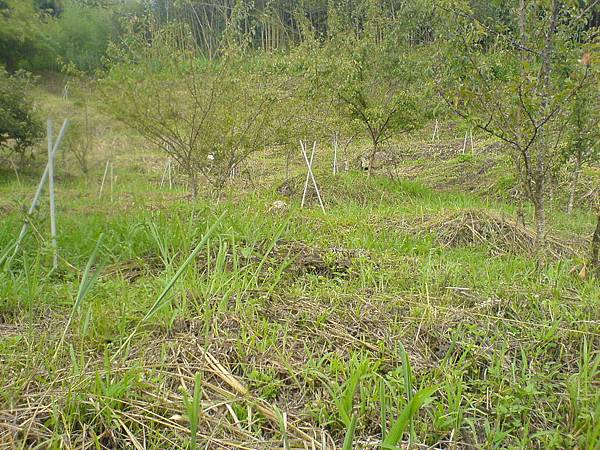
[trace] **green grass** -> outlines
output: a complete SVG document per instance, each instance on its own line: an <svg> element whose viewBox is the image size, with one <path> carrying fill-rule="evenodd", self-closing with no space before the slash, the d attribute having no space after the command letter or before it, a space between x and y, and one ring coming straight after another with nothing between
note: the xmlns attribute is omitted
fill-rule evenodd
<svg viewBox="0 0 600 450"><path fill-rule="evenodd" d="M164 160L152 149L139 148L137 152L115 156L119 175L112 194L97 195L104 165L96 163L88 180L74 172L66 152L57 183L60 269L52 274L47 209L44 203L11 269L0 272L0 443L19 448L126 448L304 448L302 443L329 448L393 448L410 443L413 448L600 448L600 286L597 279L576 276L584 255L538 261L525 253L494 253L491 246L443 247L432 233L417 232L422 221L462 209L482 209L512 218L516 210L504 196L437 188L435 182L394 179L353 172L330 176L325 152L318 161L317 178L322 184L327 213L312 205L300 210L300 197L287 198L288 212L269 211L281 178L261 179L255 190L234 186L223 199L190 201L183 187L158 189L161 171L147 162ZM37 182L34 170L16 176L11 171L0 173L0 251L11 246L23 219L22 206L27 204ZM571 218L552 205L551 230L566 240L591 232L592 216L581 209ZM424 172L442 178L446 167L478 164L478 155L431 162ZM133 146L140 140L116 126L108 137ZM46 103L59 111L62 102L47 93ZM303 170L297 158L293 169L299 176ZM105 161L104 152L93 159Z"/></svg>

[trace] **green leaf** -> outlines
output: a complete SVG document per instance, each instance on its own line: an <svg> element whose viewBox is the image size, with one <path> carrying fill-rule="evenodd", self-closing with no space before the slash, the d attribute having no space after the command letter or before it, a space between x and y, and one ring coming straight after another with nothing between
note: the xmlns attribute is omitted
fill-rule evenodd
<svg viewBox="0 0 600 450"><path fill-rule="evenodd" d="M347 428L342 449L343 450L353 450L353 443L357 422L357 417L353 414L352 417Z"/></svg>
<svg viewBox="0 0 600 450"><path fill-rule="evenodd" d="M433 395L440 387L434 386L419 390L409 402L392 426L387 436L383 442L382 448L394 448L400 441L405 430L413 416L419 411L421 407L432 401Z"/></svg>

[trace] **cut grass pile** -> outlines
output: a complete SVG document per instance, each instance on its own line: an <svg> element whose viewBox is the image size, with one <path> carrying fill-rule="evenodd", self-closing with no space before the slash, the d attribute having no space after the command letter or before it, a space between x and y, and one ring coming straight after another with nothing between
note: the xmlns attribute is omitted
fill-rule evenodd
<svg viewBox="0 0 600 450"><path fill-rule="evenodd" d="M518 223L514 220L503 215L481 209L465 209L432 218L424 223L421 227L428 233L433 233L440 244L447 247L488 246L495 255L510 253L522 254L534 256L536 249L535 244L536 238L535 231ZM564 239L551 235L546 235L546 249L553 257L558 258L572 256L575 252L573 245L569 246Z"/></svg>

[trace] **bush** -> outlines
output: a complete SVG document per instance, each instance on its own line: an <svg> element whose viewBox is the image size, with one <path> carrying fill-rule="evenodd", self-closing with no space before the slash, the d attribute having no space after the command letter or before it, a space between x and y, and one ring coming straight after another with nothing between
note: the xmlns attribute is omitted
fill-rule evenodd
<svg viewBox="0 0 600 450"><path fill-rule="evenodd" d="M32 100L27 93L31 84L31 77L25 72L18 72L11 76L0 65L0 156L9 156L15 153L21 157L21 161L28 156L27 152L32 146L43 134L43 124L34 112Z"/></svg>
<svg viewBox="0 0 600 450"><path fill-rule="evenodd" d="M171 156L188 178L192 196L196 197L203 182L216 194L220 193L228 181L232 170L253 154L275 143L287 113L277 108L280 100L286 96L289 89L285 79L265 70L255 69L244 60L244 53L232 48L217 62L209 62L197 56L192 36L186 28L175 25L150 33L132 31L127 37L128 41L122 48L111 46L111 68L99 84L105 110L136 130L151 143Z"/></svg>
<svg viewBox="0 0 600 450"><path fill-rule="evenodd" d="M41 10L39 6L31 0L1 0L0 5L0 64L4 64L10 73L18 69L37 70L57 69L54 45L48 35L48 28L53 19L46 10Z"/></svg>
<svg viewBox="0 0 600 450"><path fill-rule="evenodd" d="M52 23L50 34L61 62L74 65L79 70L90 73L101 67L101 63L109 42L117 35L117 27L116 16L111 9L87 6L72 1L68 3L60 18Z"/></svg>

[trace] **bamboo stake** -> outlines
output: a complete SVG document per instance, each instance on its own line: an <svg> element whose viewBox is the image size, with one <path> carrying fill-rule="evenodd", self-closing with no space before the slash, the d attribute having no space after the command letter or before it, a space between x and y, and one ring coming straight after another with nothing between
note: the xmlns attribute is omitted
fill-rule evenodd
<svg viewBox="0 0 600 450"><path fill-rule="evenodd" d="M27 217L25 220L20 233L15 244L15 248L10 260L15 256L19 249L23 239L27 233L30 225L29 219L37 207L39 200L47 179L49 171L49 165L47 164L39 183L31 205L28 211ZM62 126L56 141L54 143L52 152L54 157L55 156L59 148L67 128L68 120L65 119Z"/></svg>
<svg viewBox="0 0 600 450"><path fill-rule="evenodd" d="M309 161L307 154L304 147L303 146L302 151L303 155L308 168L309 175L313 183L322 211L325 212L325 210L320 193L319 189L312 171L312 165ZM314 141L313 144L312 155L314 155L316 148L316 141Z"/></svg>
<svg viewBox="0 0 600 450"><path fill-rule="evenodd" d="M50 211L51 241L53 252L53 270L58 269L58 254L57 237L56 214L55 204L54 181L54 168L53 137L53 127L51 119L48 119L47 124L48 160L48 171Z"/></svg>
<svg viewBox="0 0 600 450"><path fill-rule="evenodd" d="M104 173L101 184L100 189L98 195L99 198L101 198L103 190L103 189L108 171L110 162L108 161L107 160Z"/></svg>

